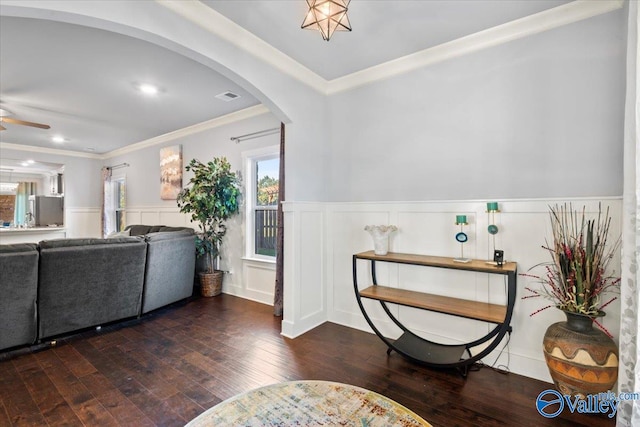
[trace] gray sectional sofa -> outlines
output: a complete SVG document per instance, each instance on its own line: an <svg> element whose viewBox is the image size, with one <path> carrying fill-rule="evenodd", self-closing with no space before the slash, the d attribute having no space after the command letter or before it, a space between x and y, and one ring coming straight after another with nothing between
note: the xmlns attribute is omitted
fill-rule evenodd
<svg viewBox="0 0 640 427"><path fill-rule="evenodd" d="M193 229L156 226L131 226L131 235L140 232L139 236L104 239L62 239L43 241L38 244L0 245L0 350L21 346L86 328L135 317L191 296L195 270L195 235Z"/></svg>

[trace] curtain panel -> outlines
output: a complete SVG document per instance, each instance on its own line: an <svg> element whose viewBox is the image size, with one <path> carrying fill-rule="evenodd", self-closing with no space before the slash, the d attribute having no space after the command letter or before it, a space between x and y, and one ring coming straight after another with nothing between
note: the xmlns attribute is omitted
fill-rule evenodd
<svg viewBox="0 0 640 427"><path fill-rule="evenodd" d="M20 182L16 189L16 193L14 213L14 225L17 226L29 225L30 218L27 216L30 212L29 205L29 196L37 194L37 184L32 182Z"/></svg>
<svg viewBox="0 0 640 427"><path fill-rule="evenodd" d="M103 167L101 171L101 187L102 185L101 194L101 228L103 237L107 237L107 229L108 225L107 221L108 221L105 201L107 196L107 187L110 182L112 174L112 169L109 167Z"/></svg>
<svg viewBox="0 0 640 427"><path fill-rule="evenodd" d="M640 209L640 159L638 147L638 96L637 92L638 82L637 64L638 60L638 5L636 1L630 1L628 5L627 65L624 142L624 180L622 230L621 310L619 346L620 350L618 392L629 393L640 393L640 354L637 338L639 331L640 319L638 309L638 303L640 299L639 285L640 223L638 216ZM640 426L640 400L621 400L617 415L617 426L622 427Z"/></svg>
<svg viewBox="0 0 640 427"><path fill-rule="evenodd" d="M284 219L282 203L285 199L285 125L281 122L280 135L280 148L279 171L278 205L277 212L277 225L276 248L276 273L274 297L274 316L283 316L283 287L284 265Z"/></svg>

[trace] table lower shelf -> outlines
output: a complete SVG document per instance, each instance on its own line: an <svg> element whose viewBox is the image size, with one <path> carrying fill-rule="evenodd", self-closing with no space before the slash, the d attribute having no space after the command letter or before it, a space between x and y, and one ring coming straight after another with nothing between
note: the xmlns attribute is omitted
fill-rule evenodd
<svg viewBox="0 0 640 427"><path fill-rule="evenodd" d="M366 298L442 313L499 324L505 321L507 311L507 307L503 305L491 304L483 302L462 299L384 286L374 285L360 291L360 296Z"/></svg>
<svg viewBox="0 0 640 427"><path fill-rule="evenodd" d="M406 332L392 343L398 351L411 358L424 363L432 365L452 365L460 362L466 349L466 345L444 345L427 341L410 332Z"/></svg>

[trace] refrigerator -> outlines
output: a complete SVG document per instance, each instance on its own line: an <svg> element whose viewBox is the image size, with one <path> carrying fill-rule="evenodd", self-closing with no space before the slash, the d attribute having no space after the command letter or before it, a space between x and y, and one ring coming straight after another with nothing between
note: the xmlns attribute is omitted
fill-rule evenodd
<svg viewBox="0 0 640 427"><path fill-rule="evenodd" d="M29 202L30 212L32 213L35 226L63 225L64 219L64 197L48 196L29 196Z"/></svg>

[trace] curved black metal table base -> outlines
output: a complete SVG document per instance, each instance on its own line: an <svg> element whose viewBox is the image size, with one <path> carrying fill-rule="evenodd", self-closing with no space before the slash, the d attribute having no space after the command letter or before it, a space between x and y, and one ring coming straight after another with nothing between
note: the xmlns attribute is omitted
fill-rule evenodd
<svg viewBox="0 0 640 427"><path fill-rule="evenodd" d="M515 303L516 287L516 272L507 272L508 282L507 309L504 321L498 324L486 335L476 340L467 343L452 345L433 342L414 334L397 319L384 301L379 301L387 316L404 332L399 338L393 341L383 336L369 316L363 304L361 295L358 287L357 272L357 255L353 255L353 283L357 302L368 324L374 332L388 346L387 355L395 351L409 360L435 368L457 368L464 377L467 373L468 367L491 353L500 343L507 333L511 333L512 329L510 325ZM371 264L371 273L374 286L378 286L375 267L376 260L369 260ZM492 340L485 348L473 356L471 349ZM464 358L465 352L468 357Z"/></svg>

